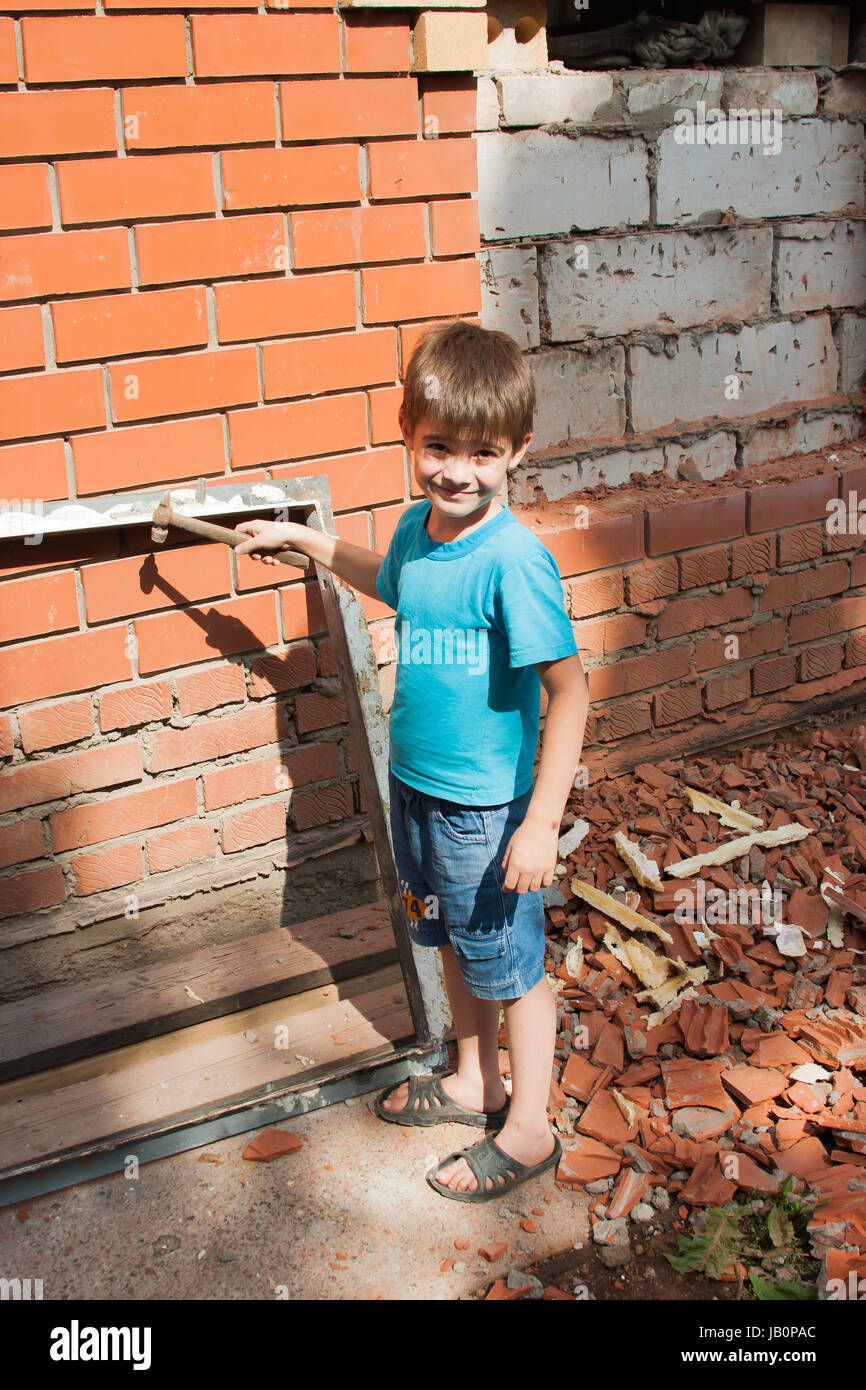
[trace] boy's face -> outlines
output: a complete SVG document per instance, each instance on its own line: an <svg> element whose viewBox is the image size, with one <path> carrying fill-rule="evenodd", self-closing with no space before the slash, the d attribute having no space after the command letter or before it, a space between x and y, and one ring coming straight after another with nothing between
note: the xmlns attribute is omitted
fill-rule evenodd
<svg viewBox="0 0 866 1390"><path fill-rule="evenodd" d="M510 441L482 439L461 443L436 427L431 417L425 415L411 432L401 409L398 415L402 434L413 461L415 479L418 486L440 513L455 519L467 518L488 505L499 492L506 474L514 469L524 456L531 440L531 434L527 434L520 449L513 454Z"/></svg>

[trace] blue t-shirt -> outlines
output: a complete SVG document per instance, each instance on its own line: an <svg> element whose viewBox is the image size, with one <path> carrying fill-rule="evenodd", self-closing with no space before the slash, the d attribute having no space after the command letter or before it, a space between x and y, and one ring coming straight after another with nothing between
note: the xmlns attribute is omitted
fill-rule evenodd
<svg viewBox="0 0 866 1390"><path fill-rule="evenodd" d="M390 720L390 759L394 775L421 792L465 805L491 805L513 800L531 787L539 730L541 681L534 664L566 657L578 651L564 604L559 569L553 556L505 505L471 533L450 542L433 542L424 527L433 505L424 498L401 515L377 576L376 589L383 601L396 610L397 675Z"/></svg>

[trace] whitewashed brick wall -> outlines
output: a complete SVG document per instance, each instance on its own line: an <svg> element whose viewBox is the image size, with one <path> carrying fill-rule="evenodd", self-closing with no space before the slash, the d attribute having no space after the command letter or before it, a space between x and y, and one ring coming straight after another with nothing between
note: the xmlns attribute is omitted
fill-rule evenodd
<svg viewBox="0 0 866 1390"><path fill-rule="evenodd" d="M866 82L861 72L743 69L576 73L554 62L543 72L482 74L478 83L479 206L483 252L483 323L509 331L529 354L539 396L533 445L511 488L515 500L531 500L539 487L551 498L603 481L615 486L637 473L675 472L686 460L708 478L761 460L833 445L862 432L866 361ZM763 112L782 135L777 152L766 154L760 141L714 145L679 143L674 130L701 102L707 123L748 110Z"/></svg>

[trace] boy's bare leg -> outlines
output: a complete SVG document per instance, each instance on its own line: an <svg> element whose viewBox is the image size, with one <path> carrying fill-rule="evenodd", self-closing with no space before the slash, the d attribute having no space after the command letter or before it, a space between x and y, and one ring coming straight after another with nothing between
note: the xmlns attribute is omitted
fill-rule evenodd
<svg viewBox="0 0 866 1390"><path fill-rule="evenodd" d="M498 1070L498 1035L499 1001L482 999L468 993L451 945L443 945L440 949L447 993L458 1043L458 1063L456 1072L443 1078L441 1087L450 1098L469 1109L496 1112L506 1104L507 1096ZM382 1103L384 1108L393 1111L403 1110L408 1098L408 1084L404 1083ZM432 1099L429 1106L421 1102L422 1108L438 1108L438 1103Z"/></svg>
<svg viewBox="0 0 866 1390"><path fill-rule="evenodd" d="M512 1096L506 1124L495 1136L496 1145L521 1163L532 1166L553 1153L555 1142L546 1117L556 1032L556 1003L545 977L520 999L503 1000L512 1080ZM453 1189L476 1190L476 1178L465 1159L461 1158L437 1173L437 1180ZM490 1190L497 1186L489 1177L485 1187Z"/></svg>

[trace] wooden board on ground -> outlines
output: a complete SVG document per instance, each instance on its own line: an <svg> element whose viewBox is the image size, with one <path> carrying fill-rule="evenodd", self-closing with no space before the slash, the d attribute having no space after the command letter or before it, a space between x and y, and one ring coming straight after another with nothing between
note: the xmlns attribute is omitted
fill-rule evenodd
<svg viewBox="0 0 866 1390"><path fill-rule="evenodd" d="M60 987L0 1006L0 1082L264 1003L381 968L397 958L390 917L386 903L377 902L303 922L112 976L108 981Z"/></svg>
<svg viewBox="0 0 866 1390"><path fill-rule="evenodd" d="M375 1056L387 1056L414 1036L403 984L391 984L296 1015L288 1027L288 1047L277 1047L274 1027L252 1034L234 1029L220 1037L194 1041L195 1028L183 1031L184 1044L168 1055L147 1056L148 1042L129 1049L126 1065L91 1078L21 1099L7 1099L0 1103L0 1178L39 1168L47 1162L100 1151L214 1116L290 1088L293 1078L306 1090Z"/></svg>

